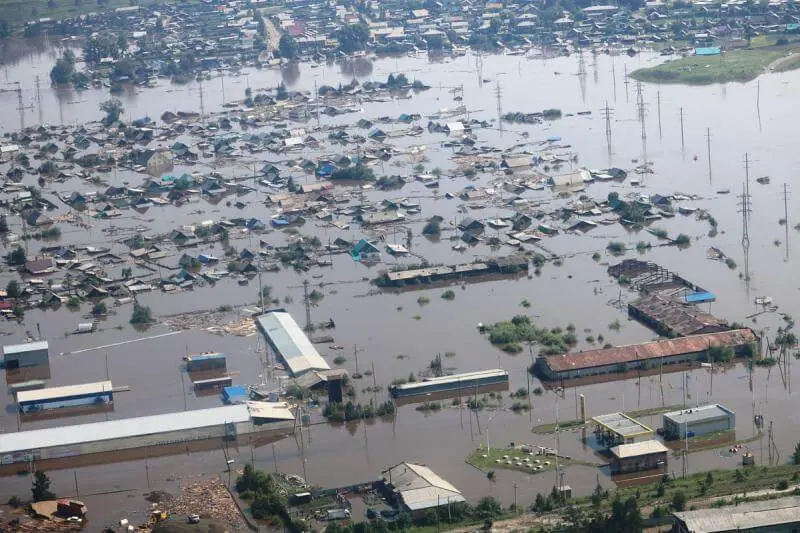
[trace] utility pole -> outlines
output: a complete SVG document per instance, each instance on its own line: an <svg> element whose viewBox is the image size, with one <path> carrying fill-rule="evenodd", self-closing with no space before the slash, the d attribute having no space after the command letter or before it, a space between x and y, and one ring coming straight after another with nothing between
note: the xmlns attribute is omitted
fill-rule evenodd
<svg viewBox="0 0 800 533"><path fill-rule="evenodd" d="M712 183L712 174L711 151L711 139L710 128L707 127L706 135L707 145L708 169L709 183Z"/></svg>
<svg viewBox="0 0 800 533"><path fill-rule="evenodd" d="M311 321L311 304L308 289L309 283L306 278L303 282L304 297L303 300L305 308L306 320L305 330L310 333L313 329L313 325Z"/></svg>
<svg viewBox="0 0 800 533"><path fill-rule="evenodd" d="M39 75L36 75L35 79L36 95L36 102L38 114L38 119L40 126L43 122L43 115L41 102L40 81Z"/></svg>
<svg viewBox="0 0 800 533"><path fill-rule="evenodd" d="M224 74L220 76L221 84L222 103L224 107L225 101L225 93Z"/></svg>
<svg viewBox="0 0 800 533"><path fill-rule="evenodd" d="M502 136L503 130L503 123L502 100L502 90L499 78L498 79L496 85L495 91L497 103L498 123L498 127Z"/></svg>
<svg viewBox="0 0 800 533"><path fill-rule="evenodd" d="M662 138L662 132L661 111L661 105L660 90L658 90L657 93L657 113L658 123L659 133L659 137Z"/></svg>
<svg viewBox="0 0 800 533"><path fill-rule="evenodd" d="M680 120L681 142L681 148L683 152L685 149L684 125L684 116L683 107L680 107Z"/></svg>
<svg viewBox="0 0 800 533"><path fill-rule="evenodd" d="M16 93L17 91L18 107L20 119L20 131L25 130L25 118L24 116L25 110L23 102L21 86L20 82L15 82L17 86Z"/></svg>
<svg viewBox="0 0 800 533"><path fill-rule="evenodd" d="M743 191L739 203L742 216L742 244L744 255L745 273L744 277L745 281L749 281L750 277L749 266L749 250L750 244L748 219L751 211L748 191L746 184L743 184ZM747 169L749 164L748 159L746 154L745 164Z"/></svg>
<svg viewBox="0 0 800 533"><path fill-rule="evenodd" d="M199 87L199 100L200 98L201 121L204 125L205 123L205 112L204 99L203 84L201 80L199 83L198 81Z"/></svg>
<svg viewBox="0 0 800 533"><path fill-rule="evenodd" d="M609 158L612 150L611 145L612 136L611 121L612 112L609 106L608 101L606 101L604 110L603 111L603 117L605 121L605 131L606 135L608 152L609 152Z"/></svg>
<svg viewBox="0 0 800 533"><path fill-rule="evenodd" d="M624 67L624 83L625 87L626 103L629 101L628 90L629 82L627 65L625 62Z"/></svg>
<svg viewBox="0 0 800 533"><path fill-rule="evenodd" d="M785 240L785 257L788 262L789 255L789 230L788 207L788 198L789 194L788 190L788 186L786 182L784 182L783 187L784 214Z"/></svg>

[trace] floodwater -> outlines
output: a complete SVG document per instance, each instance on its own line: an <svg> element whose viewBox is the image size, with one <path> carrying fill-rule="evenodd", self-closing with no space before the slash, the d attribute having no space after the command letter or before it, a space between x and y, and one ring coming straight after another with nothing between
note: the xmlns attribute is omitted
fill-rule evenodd
<svg viewBox="0 0 800 533"><path fill-rule="evenodd" d="M639 189L627 182L591 184L586 194L603 199L609 192L690 193L700 197L683 205L706 209L719 221L719 234L709 239L707 222L681 215L654 223L674 235L685 232L696 239L689 248L657 247L638 257L659 263L717 295L710 312L772 334L782 321L777 314L763 314L751 323L755 296L771 295L782 312L800 316L795 226L798 202L790 173L800 157L792 145L800 113L790 85L800 82L800 72L767 75L752 83L694 87L644 85L646 156L655 165ZM362 278L374 278L387 264L369 267L335 254L332 267L264 274L263 279L299 322L303 323L302 280L324 284L325 298L311 311L314 321L336 320L335 343L346 347L340 352L318 347L328 359L343 354L348 371L363 370L374 365L376 382L385 388L393 379L425 370L435 353L455 352L443 365L460 372L500 366L511 373L511 391L525 386L529 355L508 355L493 348L475 327L526 312L539 324L553 327L574 324L580 337L602 333L608 343L621 344L655 339L655 333L625 318L624 302L635 295L619 288L606 274L607 263L617 261L603 252L608 240L655 241L651 235L616 226L601 226L584 235L559 235L542 241L547 248L565 257L563 266L544 265L540 276L457 286L454 302L439 298L444 288L380 294ZM521 504L554 485L553 473L530 475L500 470L494 483L463 460L477 445L503 446L512 441L555 446L554 438L531 434L532 425L576 417L577 394L587 395L590 415L673 404L719 402L737 411L737 438L753 436L753 411L775 422L775 441L784 462L794 445L798 416L791 387L783 382L779 369L755 369L751 393L746 368L736 365L711 377L706 369L689 372L685 387L682 373L570 388L561 400L552 391L533 398L534 411L518 415L506 410L473 414L450 407L426 415L404 405L393 422L313 426L302 434L262 448L233 451L239 465L254 458L258 467L305 475L313 485L338 486L374 479L380 471L404 460L426 463L474 500L488 492L511 504L515 489ZM470 119L497 120L499 102L504 112L560 108L565 114L592 111L539 125L506 124L476 131L479 145L513 146L557 136L579 156L578 166L632 168L643 156L642 128L637 118L635 82L625 83L625 72L662 60L656 56L585 56L585 76L581 76L577 57L543 60L512 56L466 57L445 61L403 57L345 65L301 65L285 70L250 70L240 76L203 82L206 112L220 111L223 103L242 98L248 84L256 90L284 83L291 89L312 90L316 85L383 79L396 71L434 87L409 99L364 104L362 113L319 118L322 127L416 111L424 116L457 104L450 89L462 85ZM130 307L120 307L90 335L69 335L89 310L86 304L80 311L27 311L23 325L3 323L4 343L21 342L39 326L51 346L51 386L110 379L132 389L117 395L114 412L23 424L26 429L219 405L217 397L195 397L179 368L186 351L225 351L236 385L262 381L258 337L219 336L198 330L171 334L159 323L140 333L128 326ZM55 472L51 476L58 494L74 493L76 478L82 495L117 491L121 493L86 498L97 520L109 521L143 505L138 495L148 486L169 488L194 476L224 471L224 455L219 451ZM22 84L25 125L40 123L34 79L40 77L41 122L70 124L101 119L98 104L108 98L107 92L52 89L45 82L58 51L50 45L24 41L6 46L2 82ZM113 242L142 227L159 234L184 224L228 216L269 218L263 190L243 196L244 210L196 199L182 207L151 208L143 214L131 211L112 221L94 220L90 231L63 224L61 243L112 245L112 251L125 256L125 246ZM460 254L451 250L447 233L438 244L419 236L425 219L437 213L450 222L462 217L456 200L448 200L415 183L393 192L365 191L365 200L412 197L422 204L422 214L408 218L400 227L378 229L388 242L404 242L408 227L413 231L412 250L433 263L460 264L486 255L512 253L480 244ZM258 285L239 286L233 279L179 294L148 293L139 297L157 316L257 302ZM121 97L130 118L199 108L198 85L173 86L162 80L157 88L127 91ZM743 188L745 152L751 160L750 282L743 281L742 220L735 194ZM398 146L427 145L427 168L441 167L446 175L453 165L442 134L390 140ZM250 176L253 164L290 158L267 153L233 164L175 168L171 173L215 168L229 176ZM321 226L312 218L300 231L322 239L376 237L377 232ZM596 468L569 466L564 480L579 494L589 493L598 481ZM738 458L711 451L689 455L687 470L736 466ZM582 445L579 431L560 434L559 450L578 459L597 460L591 447ZM17 93L0 93L2 131L19 128ZM280 245L287 237L280 231L261 236L233 236L236 248L258 247L258 238ZM28 478L0 479L0 499L28 491ZM548 212L566 203L545 190L524 193ZM120 170L105 176L110 185L139 184L144 177ZM396 156L379 171L410 175L412 161ZM710 245L721 249L738 263L736 271L706 257ZM46 186L48 192L88 191L88 184L75 180ZM487 209L467 213L483 219L511 214L496 200ZM9 398L0 423L5 432L17 430L17 420ZM607 102L613 113L610 156L601 111ZM439 193L458 192L468 182L443 176ZM306 149L290 157L345 153L345 148L325 147L317 151ZM783 182L788 183L788 237L778 220L784 217ZM766 465L766 439L747 444ZM371 377L356 386L361 401L369 401ZM711 131L712 176L708 174L706 127ZM671 457L668 470L680 475L682 462ZM477 185L489 185L497 176L478 174ZM86 351L79 351L147 337L157 338ZM396 260L384 253L386 263L413 263L419 259ZM755 184L756 176L772 176L770 185ZM645 417L642 422L658 428L658 417ZM7 271L0 274L0 285L15 276ZM619 332L607 328L616 319L623 323ZM595 250L604 254L600 264L590 258ZM416 298L425 295L431 303L420 307ZM600 471L599 482L608 485L607 473ZM220 246L201 250L223 255ZM529 310L519 306L523 298L532 302Z"/></svg>

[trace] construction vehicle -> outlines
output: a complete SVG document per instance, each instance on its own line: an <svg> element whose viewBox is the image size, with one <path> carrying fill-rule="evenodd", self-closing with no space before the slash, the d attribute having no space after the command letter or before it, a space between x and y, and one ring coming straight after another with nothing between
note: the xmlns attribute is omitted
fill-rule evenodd
<svg viewBox="0 0 800 533"><path fill-rule="evenodd" d="M150 514L148 518L147 525L151 526L161 522L165 521L169 518L169 514L165 511L153 510Z"/></svg>

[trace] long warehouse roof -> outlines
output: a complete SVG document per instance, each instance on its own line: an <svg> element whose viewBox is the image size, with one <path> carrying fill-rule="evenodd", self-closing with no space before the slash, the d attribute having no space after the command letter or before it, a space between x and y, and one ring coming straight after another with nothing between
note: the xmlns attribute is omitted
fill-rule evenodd
<svg viewBox="0 0 800 533"><path fill-rule="evenodd" d="M728 331L696 335L603 349L590 350L558 356L549 356L543 359L551 369L556 372L607 366L634 361L660 358L705 351L714 346L731 347L745 344L757 340L751 329L737 329Z"/></svg>
<svg viewBox="0 0 800 533"><path fill-rule="evenodd" d="M326 361L321 357L306 335L289 313L281 311L271 311L257 317L257 324L268 341L287 365L290 372L296 377L310 370L329 370L330 368Z"/></svg>
<svg viewBox="0 0 800 533"><path fill-rule="evenodd" d="M743 503L733 507L727 507L716 509L704 509L674 513L675 517L682 521L686 526L686 530L692 533L710 533L754 530L759 529L776 531L783 530L788 531L794 528L779 526L800 523L800 497L793 496L771 500Z"/></svg>
<svg viewBox="0 0 800 533"><path fill-rule="evenodd" d="M17 403L23 403L52 400L67 397L81 396L101 393L112 392L113 388L111 380L99 382L82 384L23 391L17 392Z"/></svg>
<svg viewBox="0 0 800 533"><path fill-rule="evenodd" d="M0 455L10 453L60 446L76 445L96 441L102 441L162 433L188 430L230 423L248 422L251 418L251 406L254 418L262 416L260 412L269 413L270 418L294 419L288 407L262 409L261 402L249 402L249 403L131 418L10 433L0 434Z"/></svg>
<svg viewBox="0 0 800 533"><path fill-rule="evenodd" d="M26 343L3 346L3 354L8 355L43 350L48 350L49 345L47 341L37 341L39 342Z"/></svg>
<svg viewBox="0 0 800 533"><path fill-rule="evenodd" d="M405 383L397 386L398 389L408 390L418 388L424 388L431 385L451 383L482 378L499 377L508 377L508 372L501 369L492 369L488 370L480 371L431 378L427 378L421 381L410 383Z"/></svg>

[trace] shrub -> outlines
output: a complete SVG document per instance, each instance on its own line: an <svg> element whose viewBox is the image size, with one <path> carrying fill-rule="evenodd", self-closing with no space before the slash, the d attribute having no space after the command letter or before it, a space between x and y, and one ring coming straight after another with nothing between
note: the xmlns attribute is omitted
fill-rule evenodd
<svg viewBox="0 0 800 533"><path fill-rule="evenodd" d="M682 233L680 234L679 234L675 240L675 243L680 246L685 246L691 244L691 238L687 235Z"/></svg>
<svg viewBox="0 0 800 533"><path fill-rule="evenodd" d="M446 290L441 296L442 299L450 301L455 299L455 295L454 291L450 290Z"/></svg>
<svg viewBox="0 0 800 533"><path fill-rule="evenodd" d="M150 308L146 306L141 305L135 301L131 318L129 322L132 324L148 324L153 322Z"/></svg>
<svg viewBox="0 0 800 533"><path fill-rule="evenodd" d="M612 241L608 243L606 248L612 255L617 256L624 255L627 249L625 244L621 242L617 241Z"/></svg>

